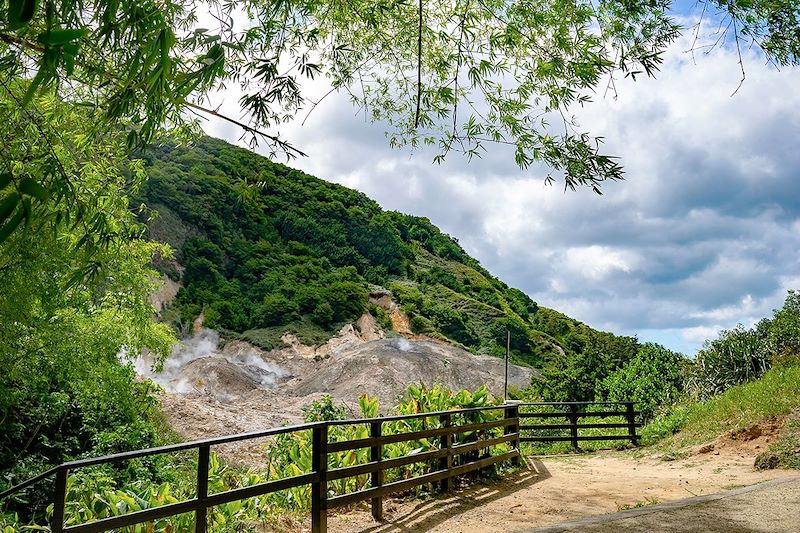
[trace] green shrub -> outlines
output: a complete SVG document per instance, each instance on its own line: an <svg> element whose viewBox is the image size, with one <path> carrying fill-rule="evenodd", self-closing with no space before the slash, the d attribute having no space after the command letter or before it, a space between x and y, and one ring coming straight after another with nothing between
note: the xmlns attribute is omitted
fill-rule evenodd
<svg viewBox="0 0 800 533"><path fill-rule="evenodd" d="M600 385L601 398L610 401L634 401L644 420L650 420L658 409L672 404L677 401L683 392L688 362L682 355L671 351L657 344L647 343L640 347L636 356L619 369L608 375Z"/></svg>
<svg viewBox="0 0 800 533"><path fill-rule="evenodd" d="M707 398L724 391L734 385L747 382L757 378L770 368L770 355L763 337L757 330L748 330L740 325L733 329L721 332L718 338L707 342L703 349L696 356L694 373L692 377L691 390L697 398Z"/></svg>
<svg viewBox="0 0 800 533"><path fill-rule="evenodd" d="M302 408L305 422L312 422L338 420L343 420L347 418L346 408L343 404L339 405L335 405L333 399L330 395L325 395L317 400L313 400L311 404Z"/></svg>
<svg viewBox="0 0 800 533"><path fill-rule="evenodd" d="M391 318L388 312L384 309L378 305L370 304L368 310L371 315L375 318L377 323L384 331L388 332L393 330L393 326Z"/></svg>
<svg viewBox="0 0 800 533"><path fill-rule="evenodd" d="M300 319L284 325L248 330L240 334L229 332L233 337L243 339L256 345L267 351L274 349L282 348L286 346L281 339L286 332L295 334L300 342L306 345L315 346L326 343L344 323L332 323L326 328L313 321L310 317L305 316Z"/></svg>
<svg viewBox="0 0 800 533"><path fill-rule="evenodd" d="M418 334L431 333L435 331L435 327L433 325L430 320L421 315L415 315L411 317L409 324L410 324L410 328L413 332Z"/></svg>
<svg viewBox="0 0 800 533"><path fill-rule="evenodd" d="M775 311L772 319L765 319L758 324L757 329L764 332L770 353L772 364L800 364L800 292L790 290L782 308Z"/></svg>
<svg viewBox="0 0 800 533"><path fill-rule="evenodd" d="M279 294L272 294L265 297L261 304L255 311L255 322L262 328L274 326L280 326L299 319L299 307L297 303Z"/></svg>
<svg viewBox="0 0 800 533"><path fill-rule="evenodd" d="M721 332L717 339L707 341L703 349L697 354L695 368L689 386L690 391L696 398L707 398L724 391L734 385L747 382L759 377L774 364L791 365L800 362L800 293L790 290L782 308L774 311L773 317L761 320L755 327L748 329L740 325L731 330Z"/></svg>

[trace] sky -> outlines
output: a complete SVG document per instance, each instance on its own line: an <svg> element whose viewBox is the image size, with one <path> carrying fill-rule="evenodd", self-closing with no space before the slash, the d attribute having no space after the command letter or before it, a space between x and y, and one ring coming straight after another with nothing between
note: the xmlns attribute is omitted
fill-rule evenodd
<svg viewBox="0 0 800 533"><path fill-rule="evenodd" d="M309 155L289 164L318 177L362 191L386 208L425 217L459 241L466 251L503 281L526 292L539 304L559 310L596 328L659 343L692 356L705 340L740 323L748 327L782 305L788 289L800 289L800 90L800 69L774 70L754 50L743 50L746 79L737 92L741 75L735 50L719 47L707 53L687 53L692 37L688 32L669 49L657 78L617 82L617 95L597 94L593 103L577 112L583 130L605 137L605 152L619 156L627 179L603 186L603 197L586 190L573 192L545 184L546 168L520 170L503 148L492 149L482 159L469 161L454 153L442 164L433 164L431 152L390 149L382 125L368 123L344 96L334 95L317 108L301 127L300 119L283 127L280 134ZM225 122L210 120L203 125L208 134L236 143L241 132ZM222 109L237 117L236 94L218 96Z"/></svg>

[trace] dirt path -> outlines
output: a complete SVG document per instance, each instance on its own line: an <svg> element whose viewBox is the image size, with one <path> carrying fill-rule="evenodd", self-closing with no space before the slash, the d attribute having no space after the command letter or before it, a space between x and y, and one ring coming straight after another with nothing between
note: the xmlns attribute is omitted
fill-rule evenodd
<svg viewBox="0 0 800 533"><path fill-rule="evenodd" d="M701 531L710 533L794 532L800 530L800 476L792 476L713 495L695 497L663 504L648 506L613 514L533 529L521 533L615 533L622 531L629 533L671 532L678 533Z"/></svg>
<svg viewBox="0 0 800 533"><path fill-rule="evenodd" d="M656 503L715 493L789 475L796 475L796 471L777 470L760 472L753 469L753 456L705 454L668 462L655 457L636 458L625 452L605 452L586 456L551 457L541 460L528 458L526 469L501 483L489 486L474 486L448 496L424 501L386 502L385 523L373 522L366 507L329 518L329 530L344 533L369 532L403 532L494 533L518 531L596 515L603 515L616 512L623 508Z"/></svg>

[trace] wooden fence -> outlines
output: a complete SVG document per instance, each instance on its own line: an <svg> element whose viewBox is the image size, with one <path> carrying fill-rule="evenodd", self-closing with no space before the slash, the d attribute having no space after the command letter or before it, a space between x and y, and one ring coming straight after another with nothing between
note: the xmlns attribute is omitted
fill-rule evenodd
<svg viewBox="0 0 800 533"><path fill-rule="evenodd" d="M634 410L634 402L550 402L546 403L528 403L520 404L521 409L518 415L522 420L519 427L521 434L520 442L539 442L543 443L560 442L570 442L573 448L579 448L580 441L600 441L629 440L634 445L638 444L639 437L636 432L636 428L641 426L637 419L641 414ZM595 431L587 435L583 430L599 430L618 429L626 432L617 431L612 433ZM602 420L610 417L623 418L625 422L606 422ZM546 423L525 423L532 419L542 420ZM582 419L591 419L591 422L581 422Z"/></svg>
<svg viewBox="0 0 800 533"><path fill-rule="evenodd" d="M64 463L0 494L0 500L50 476L55 476L55 483L51 529L54 533L70 532L83 533L101 532L165 518L188 512L195 512L195 533L206 533L208 509L217 505L302 486L311 486L312 533L327 532L327 510L370 500L373 516L379 521L382 516L382 499L389 494L404 492L427 483L436 483L441 491L450 490L450 479L506 461L520 462L520 442L548 442L570 440L576 448L579 441L624 438L636 441L633 403L624 403L626 411L587 412L590 403L510 404L498 406L375 418L316 422L122 453ZM198 450L196 497L187 500L76 525L65 526L66 485L69 473L85 467L194 449ZM208 482L210 451L213 446L304 431L312 431L312 468L310 472L213 494L208 494ZM578 424L578 419L588 417L628 416L628 436L581 436L578 431L583 428L619 428L620 424ZM394 458L384 458L383 445L413 441L435 439L439 444L432 449ZM328 469L328 454L364 448L370 449L370 462L334 469ZM370 437L329 443L329 428L336 426L369 424ZM370 487L330 497L328 483L335 480L370 474ZM384 484L385 470L415 463L427 463L431 466L424 474ZM423 429L394 434L384 434L384 424L400 420L420 420ZM524 425L521 420L535 418L548 419L569 418L569 424ZM531 431L570 430L570 436L536 435ZM434 428L425 429L425 420L438 419ZM476 416L485 412L495 412L487 416Z"/></svg>

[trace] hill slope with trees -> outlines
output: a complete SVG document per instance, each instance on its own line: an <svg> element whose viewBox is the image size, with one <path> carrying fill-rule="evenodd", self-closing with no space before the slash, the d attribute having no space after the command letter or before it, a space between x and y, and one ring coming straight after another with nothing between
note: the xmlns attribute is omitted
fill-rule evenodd
<svg viewBox="0 0 800 533"><path fill-rule="evenodd" d="M560 313L541 307L524 293L501 282L467 254L455 239L443 233L427 219L385 210L362 193L305 174L219 140L204 138L191 147L163 146L143 154L148 180L134 203L146 203L151 210L150 237L172 245L178 263L159 262L161 270L184 284L167 319L185 330L202 311L207 325L271 348L279 345L282 332L293 331L308 343L323 342L343 324L370 310L386 327L390 324L384 310L368 303L370 294L390 294L409 318L412 331L460 345L473 352L500 356L505 352L506 330L511 332L512 356L518 362L538 367L568 356L601 351L620 363L636 354L637 340L598 332Z"/></svg>

